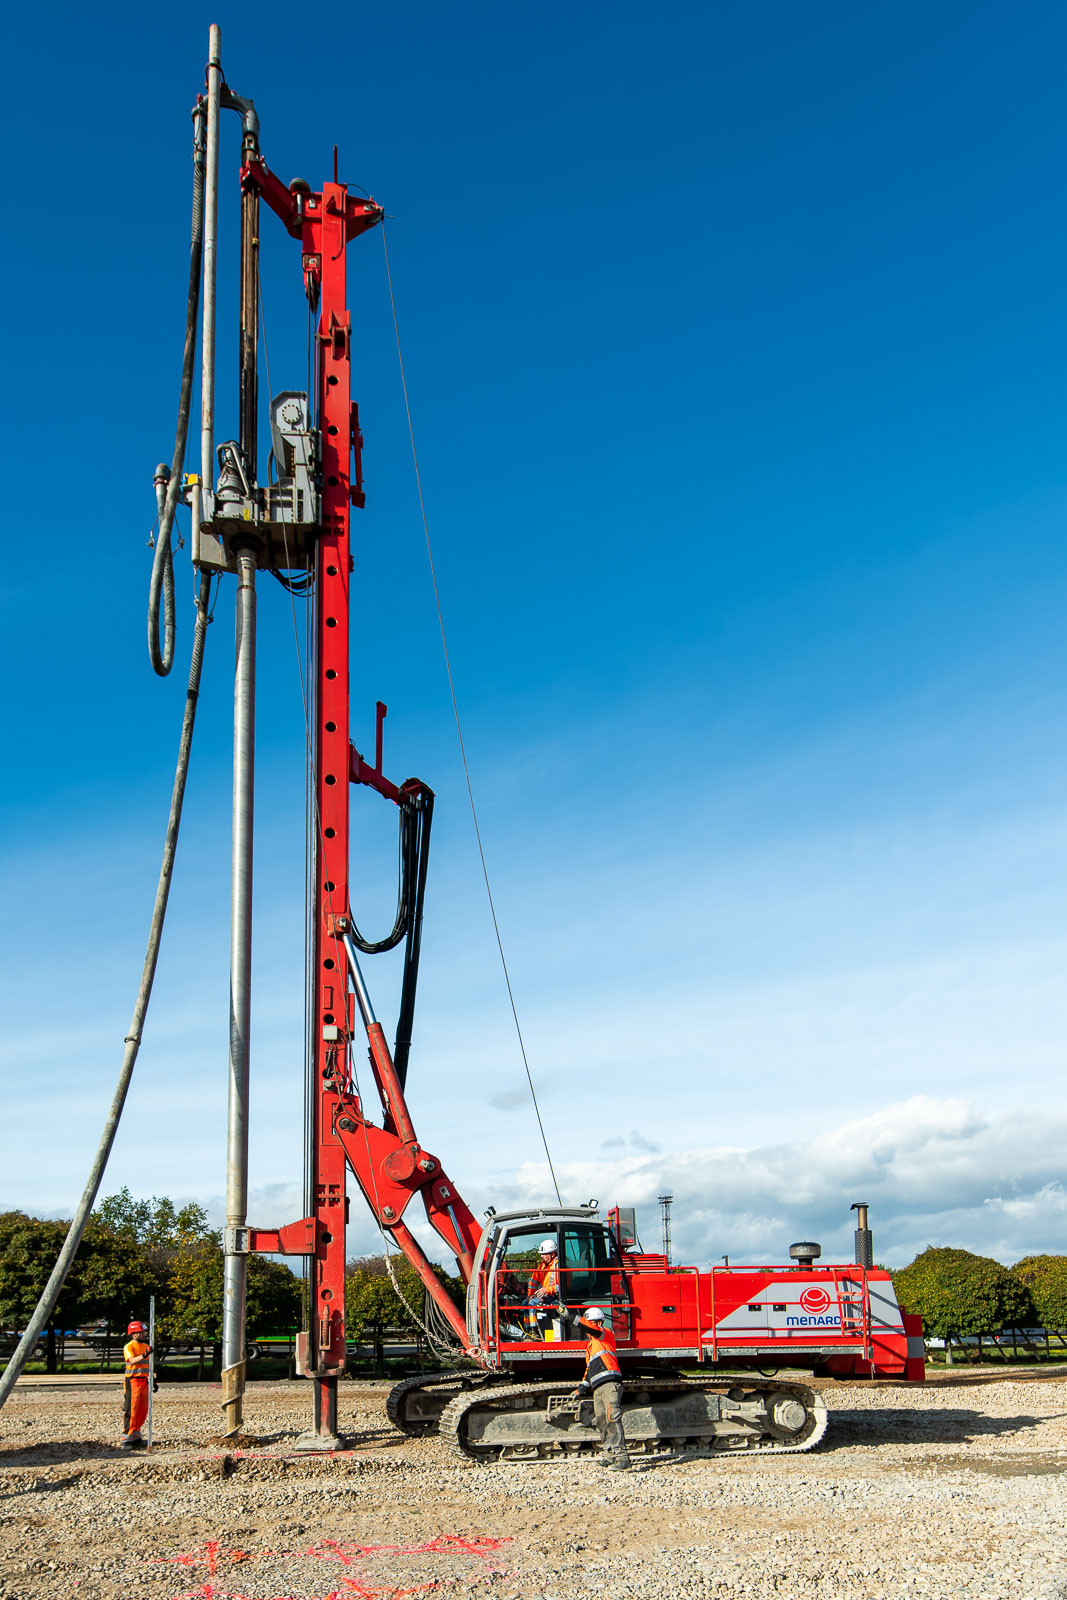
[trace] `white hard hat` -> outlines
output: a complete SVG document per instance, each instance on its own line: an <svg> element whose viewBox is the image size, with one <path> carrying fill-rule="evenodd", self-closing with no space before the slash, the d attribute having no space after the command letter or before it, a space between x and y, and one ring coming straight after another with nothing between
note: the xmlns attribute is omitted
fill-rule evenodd
<svg viewBox="0 0 1067 1600"><path fill-rule="evenodd" d="M602 1323L605 1319L603 1310L598 1306L592 1306L587 1308L580 1313L580 1320L590 1323Z"/></svg>
<svg viewBox="0 0 1067 1600"><path fill-rule="evenodd" d="M539 1250L540 1254L557 1253L557 1246L555 1240L551 1239L545 1239L540 1243Z"/></svg>

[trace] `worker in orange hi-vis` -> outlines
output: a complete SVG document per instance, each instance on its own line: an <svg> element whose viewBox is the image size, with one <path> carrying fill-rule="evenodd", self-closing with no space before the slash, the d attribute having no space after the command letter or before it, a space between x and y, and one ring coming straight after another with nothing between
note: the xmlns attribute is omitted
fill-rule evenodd
<svg viewBox="0 0 1067 1600"><path fill-rule="evenodd" d="M598 1306L590 1306L578 1314L581 1329L586 1338L586 1369L582 1380L574 1393L576 1400L592 1396L595 1422L601 1441L601 1464L613 1470L625 1470L631 1466L622 1424L623 1388L614 1335L606 1325L604 1311Z"/></svg>
<svg viewBox="0 0 1067 1600"><path fill-rule="evenodd" d="M129 1341L124 1347L125 1374L124 1379L124 1436L121 1443L123 1449L138 1449L147 1447L140 1431L148 1415L149 1397L149 1383L154 1381L151 1375L151 1347L147 1339L148 1330L141 1321L131 1321L128 1327Z"/></svg>
<svg viewBox="0 0 1067 1600"><path fill-rule="evenodd" d="M531 1305L537 1308L528 1318L532 1332L539 1332L542 1338L552 1323L554 1315L558 1315L560 1303L560 1276L556 1242L552 1239L544 1239L539 1246L539 1262L530 1275L529 1292Z"/></svg>

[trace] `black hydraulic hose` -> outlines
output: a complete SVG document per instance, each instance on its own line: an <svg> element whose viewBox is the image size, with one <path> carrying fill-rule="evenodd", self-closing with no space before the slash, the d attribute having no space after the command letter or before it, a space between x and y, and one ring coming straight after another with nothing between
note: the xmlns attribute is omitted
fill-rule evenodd
<svg viewBox="0 0 1067 1600"><path fill-rule="evenodd" d="M432 791L424 789L416 799L422 813L418 853L417 872L410 919L407 931L399 1013L394 1043L394 1065L401 1088L405 1088L411 1046L421 946L421 938L434 798Z"/></svg>
<svg viewBox="0 0 1067 1600"><path fill-rule="evenodd" d="M408 933L411 925L415 891L420 858L428 843L429 822L432 815L432 793L421 788L416 794L404 796L401 802L399 825L399 873L397 909L393 928L384 938L376 941L367 940L352 922L351 931L353 941L360 952L369 955L381 954L396 948ZM429 806L425 805L424 794L430 794Z"/></svg>
<svg viewBox="0 0 1067 1600"><path fill-rule="evenodd" d="M175 629L173 558L171 538L176 510L181 488L191 403L203 245L203 203L205 178L204 109L199 100L194 112L194 171L189 279L183 364L174 453L164 498L161 492L160 525L155 546L150 585L148 612L148 640L151 663L157 675L168 675L173 664ZM160 640L160 610L161 600L163 612L162 647ZM157 474L157 488L161 482L162 474Z"/></svg>
<svg viewBox="0 0 1067 1600"><path fill-rule="evenodd" d="M351 921L351 937L358 950L369 955L384 953L406 941L399 1013L394 1043L394 1064L401 1087L405 1087L411 1043L421 944L421 937L434 798L433 791L417 780L408 780L401 803L399 830L399 876L397 910L393 928L384 939L368 941Z"/></svg>
<svg viewBox="0 0 1067 1600"><path fill-rule="evenodd" d="M117 1084L86 1187L68 1229L59 1257L25 1332L0 1379L0 1408L7 1400L41 1334L49 1322L84 1233L114 1141L138 1053L155 974L173 870L192 743L209 609L210 576L201 572L197 608L197 616L183 721L164 847L141 980Z"/></svg>

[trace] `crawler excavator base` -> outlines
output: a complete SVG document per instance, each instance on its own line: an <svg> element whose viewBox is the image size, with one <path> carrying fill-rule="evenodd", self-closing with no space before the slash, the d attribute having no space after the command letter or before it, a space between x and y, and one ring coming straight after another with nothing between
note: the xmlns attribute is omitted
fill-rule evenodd
<svg viewBox="0 0 1067 1600"><path fill-rule="evenodd" d="M625 1379L622 1418L628 1453L653 1455L675 1451L793 1453L813 1449L824 1436L829 1419L821 1396L805 1385L771 1380L756 1383L740 1381L713 1386L683 1379L653 1377ZM581 1410L577 1416L549 1410L549 1400L570 1395L573 1385L542 1383L528 1385L510 1384L455 1394L440 1416L439 1433L462 1459L483 1463L498 1461L538 1461L564 1456L596 1455L600 1449L600 1438Z"/></svg>

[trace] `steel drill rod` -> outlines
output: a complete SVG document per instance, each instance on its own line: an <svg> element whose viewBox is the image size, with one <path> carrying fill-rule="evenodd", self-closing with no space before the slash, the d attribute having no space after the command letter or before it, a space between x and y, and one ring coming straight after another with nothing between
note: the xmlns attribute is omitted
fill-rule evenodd
<svg viewBox="0 0 1067 1600"><path fill-rule="evenodd" d="M207 71L207 115L204 211L202 357L201 398L201 475L205 491L211 496L215 480L214 461L214 412L219 141L220 94L222 82L221 55L221 29L215 24L210 26ZM212 508L210 500L206 508L210 517Z"/></svg>
<svg viewBox="0 0 1067 1600"><path fill-rule="evenodd" d="M242 1421L245 1362L245 1317L248 1253L238 1248L234 1230L246 1227L247 1207L249 1065L251 978L256 631L255 555L246 548L237 553L236 648L234 711L230 1029L227 1147L227 1231L224 1267L223 1344L223 1404L226 1411L226 1433L236 1433Z"/></svg>

